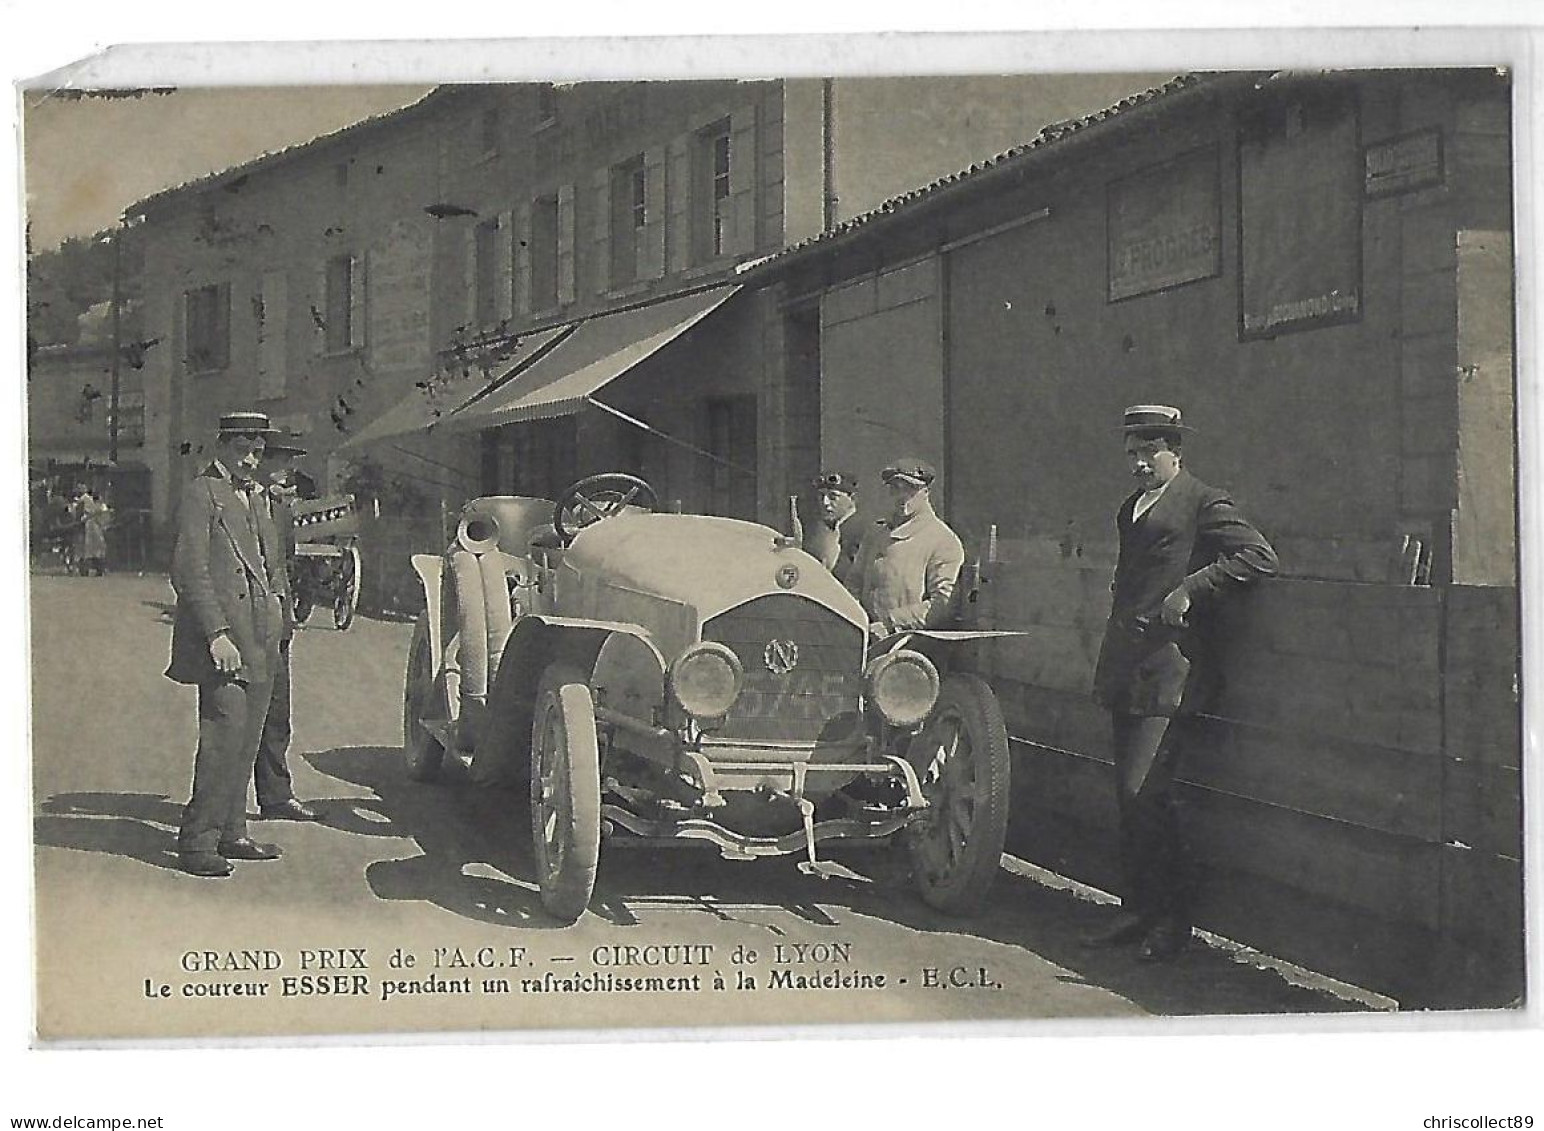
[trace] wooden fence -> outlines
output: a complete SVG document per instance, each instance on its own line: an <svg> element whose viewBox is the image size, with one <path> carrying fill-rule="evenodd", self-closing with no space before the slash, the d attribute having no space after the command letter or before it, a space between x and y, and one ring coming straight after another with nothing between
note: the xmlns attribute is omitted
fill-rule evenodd
<svg viewBox="0 0 1544 1131"><path fill-rule="evenodd" d="M1522 995L1523 971L1518 595L1510 588L1416 587L1286 579L1258 585L1225 611L1228 683L1213 713L1196 720L1180 778L1187 826L1205 872L1200 925L1275 955L1393 997L1409 1008L1502 1005ZM1090 701L1089 688L1109 601L1110 569L1041 557L1007 542L980 589L974 610L981 625L1031 630L1029 637L981 645L974 662L998 691L1014 741L1014 809L1010 851L1106 890L1116 887L1115 800L1107 716Z"/></svg>

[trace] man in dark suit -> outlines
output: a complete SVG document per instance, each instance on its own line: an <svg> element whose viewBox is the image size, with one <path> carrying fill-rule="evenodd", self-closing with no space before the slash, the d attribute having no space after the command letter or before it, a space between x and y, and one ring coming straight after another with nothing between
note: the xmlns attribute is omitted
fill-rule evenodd
<svg viewBox="0 0 1544 1131"><path fill-rule="evenodd" d="M258 489L255 477L271 427L263 412L235 412L221 417L215 458L186 488L180 506L171 578L177 601L168 678L198 687L199 736L192 789L178 836L179 862L184 871L209 878L230 875L232 860L271 860L282 855L278 846L254 841L247 834L246 795L277 667L287 589L279 538L264 508L251 497Z"/></svg>
<svg viewBox="0 0 1544 1131"><path fill-rule="evenodd" d="M319 813L294 796L287 754L292 735L291 714L291 673L290 654L295 628L293 600L283 602L284 626L280 642L269 709L262 729L254 772L255 788L260 814L264 819L317 820ZM262 505L273 522L282 552L282 568L288 578L294 558L296 542L291 504L298 492L298 473L294 461L307 453L290 438L278 436L268 439L263 455L262 472L268 481L265 488L251 497Z"/></svg>
<svg viewBox="0 0 1544 1131"><path fill-rule="evenodd" d="M1140 942L1142 959L1162 962L1177 956L1190 941L1195 878L1176 820L1173 792L1188 717L1207 707L1221 680L1214 644L1206 632L1209 610L1229 593L1277 571L1277 555L1263 536L1246 520L1227 493L1194 479L1182 466L1185 425L1177 408L1161 405L1139 405L1126 409L1123 426L1128 467L1138 486L1118 510L1119 555L1112 589L1113 601L1094 677L1094 698L1111 713L1119 809L1123 915L1112 927L1084 940L1091 947Z"/></svg>

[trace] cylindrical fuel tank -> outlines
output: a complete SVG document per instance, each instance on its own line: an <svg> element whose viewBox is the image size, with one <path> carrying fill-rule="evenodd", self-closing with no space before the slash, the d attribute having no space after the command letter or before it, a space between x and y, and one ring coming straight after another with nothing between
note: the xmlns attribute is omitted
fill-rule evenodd
<svg viewBox="0 0 1544 1131"><path fill-rule="evenodd" d="M550 501L523 496L487 496L470 501L463 509L457 532L457 543L463 548L476 553L484 553L495 549L518 556L528 556L532 532L551 521L553 505Z"/></svg>

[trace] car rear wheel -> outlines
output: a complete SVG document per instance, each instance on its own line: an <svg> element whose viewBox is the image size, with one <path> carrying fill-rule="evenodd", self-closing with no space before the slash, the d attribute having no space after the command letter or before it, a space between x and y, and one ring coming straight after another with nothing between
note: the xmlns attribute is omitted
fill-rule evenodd
<svg viewBox="0 0 1544 1131"><path fill-rule="evenodd" d="M404 730L404 758L408 776L419 781L429 781L437 777L443 764L444 747L422 723L433 707L436 685L433 674L434 668L427 614L418 617L409 651L409 657L404 686L403 726Z"/></svg>
<svg viewBox="0 0 1544 1131"><path fill-rule="evenodd" d="M994 692L979 676L953 672L943 680L936 707L909 747L908 757L916 769L930 809L907 831L913 871L923 901L944 912L963 915L975 912L984 901L998 869L1006 837L1010 794L1010 760L1006 727Z"/></svg>
<svg viewBox="0 0 1544 1131"><path fill-rule="evenodd" d="M565 923L576 922L590 902L597 870L600 838L600 761L593 700L584 672L572 665L557 663L547 668L537 690L532 729L531 811L535 862L543 905L549 914Z"/></svg>

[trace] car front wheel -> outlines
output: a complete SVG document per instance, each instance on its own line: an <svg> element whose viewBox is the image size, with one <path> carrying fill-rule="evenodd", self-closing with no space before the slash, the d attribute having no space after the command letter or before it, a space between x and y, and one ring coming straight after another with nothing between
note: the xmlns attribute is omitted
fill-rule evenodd
<svg viewBox="0 0 1544 1131"><path fill-rule="evenodd" d="M952 673L944 678L935 708L907 752L918 773L922 790L931 806L907 831L914 876L924 902L946 913L964 915L976 912L984 901L998 869L1006 837L1010 795L1010 760L1007 734L999 704L990 686L974 674Z"/></svg>
<svg viewBox="0 0 1544 1131"><path fill-rule="evenodd" d="M551 916L565 923L576 922L590 902L597 870L600 838L600 761L593 700L584 672L561 662L548 667L537 690L532 729L531 811L535 862L543 906Z"/></svg>
<svg viewBox="0 0 1544 1131"><path fill-rule="evenodd" d="M409 778L420 781L431 781L439 774L444 756L444 747L422 723L431 710L435 690L434 667L427 614L419 617L413 634L404 686L403 722L404 736L404 760Z"/></svg>

